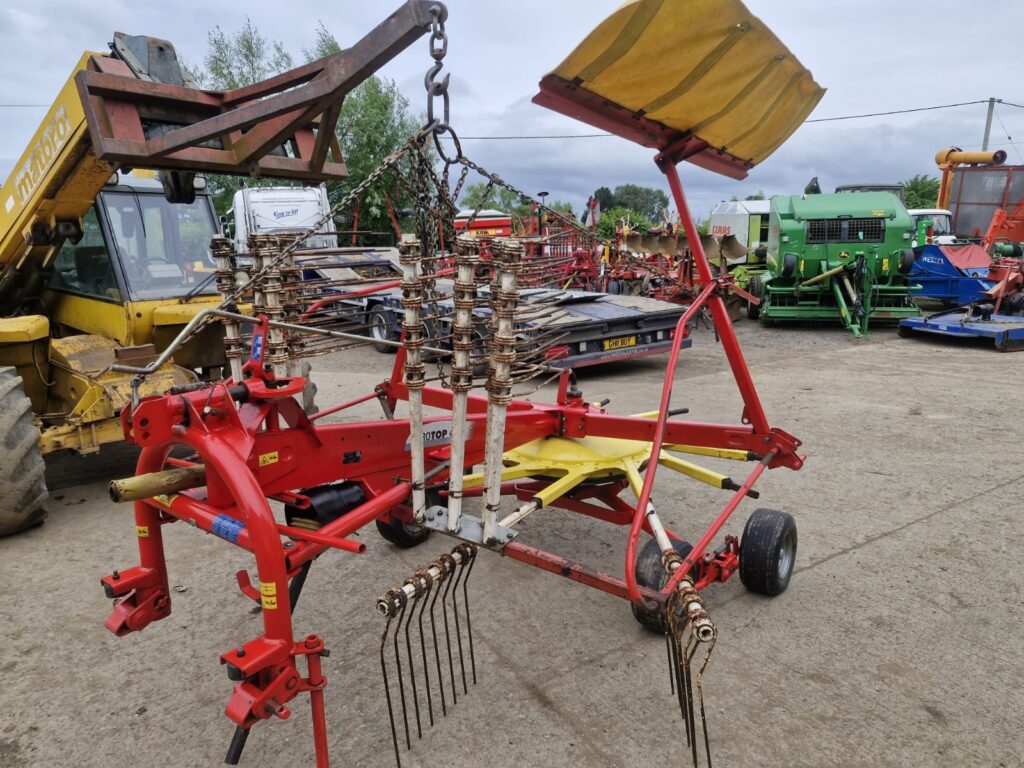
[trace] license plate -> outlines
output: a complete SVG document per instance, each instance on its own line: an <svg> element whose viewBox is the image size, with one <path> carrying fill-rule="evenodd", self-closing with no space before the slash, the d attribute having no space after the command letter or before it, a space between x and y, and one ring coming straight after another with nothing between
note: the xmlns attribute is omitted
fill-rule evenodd
<svg viewBox="0 0 1024 768"><path fill-rule="evenodd" d="M636 346L637 342L637 336L627 336L629 337L624 337L605 340L603 343L603 347L605 351L630 347Z"/></svg>

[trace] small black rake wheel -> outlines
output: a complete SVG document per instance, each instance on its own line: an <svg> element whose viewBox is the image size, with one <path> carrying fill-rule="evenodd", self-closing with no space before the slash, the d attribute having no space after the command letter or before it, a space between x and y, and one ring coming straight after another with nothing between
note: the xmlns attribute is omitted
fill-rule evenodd
<svg viewBox="0 0 1024 768"><path fill-rule="evenodd" d="M662 553L656 539L650 538L637 555L634 572L638 585L659 592L666 584L667 576L662 560ZM636 620L647 629L662 634L666 631L661 610L649 611L631 603L632 612ZM683 559L692 551L692 545L682 540L673 540L673 546ZM691 579L697 580L697 568L695 564L690 573Z"/></svg>
<svg viewBox="0 0 1024 768"><path fill-rule="evenodd" d="M787 589L794 568L798 541L796 522L792 516L784 512L760 507L753 512L747 522L741 539L739 555L739 571L741 582L749 591L770 596L779 595Z"/></svg>
<svg viewBox="0 0 1024 768"><path fill-rule="evenodd" d="M385 523L379 519L375 521L379 533L384 539L400 548L412 548L424 542L429 536L432 531L424 526L393 518Z"/></svg>

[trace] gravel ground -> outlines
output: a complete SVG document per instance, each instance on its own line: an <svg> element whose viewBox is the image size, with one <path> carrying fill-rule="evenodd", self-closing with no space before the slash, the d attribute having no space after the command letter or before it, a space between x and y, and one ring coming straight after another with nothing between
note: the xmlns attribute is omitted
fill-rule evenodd
<svg viewBox="0 0 1024 768"><path fill-rule="evenodd" d="M796 571L788 592L772 600L749 594L735 578L704 593L721 636L706 676L709 725L715 765L874 766L1015 766L1023 763L1024 584L1014 541L1020 538L1024 460L1016 402L1024 356L1000 354L983 345L904 340L882 329L863 342L838 329L763 329L743 320L737 327L770 421L803 439L808 459L803 471L771 471L759 486L763 504L793 512L801 529ZM109 605L98 585L100 575L137 562L131 510L106 500L106 481L132 472L132 452L51 461L52 513L44 527L0 542L0 670L10 704L0 723L0 766L214 766L221 763L232 728L222 712L231 688L217 660L220 653L260 633L260 619L237 592L232 573L250 564L243 552L184 526L170 526L165 534L175 602L171 618L120 640L103 629ZM623 601L483 552L472 581L473 618L480 683L403 757L403 765L468 767L688 765L685 740L666 680L663 640L640 629ZM296 619L298 633L320 632L334 653L325 662L330 749L337 764L372 768L394 764L377 660L381 622L372 609L375 597L450 546L436 536L418 549L399 552L370 529L364 530L365 557L329 552L313 568ZM674 400L699 420L738 420L738 398L712 332L699 329L679 371ZM522 525L524 541L615 572L622 569L624 531L552 510L536 514ZM612 398L610 409L623 414L656 407L663 361L648 359L580 373L587 399ZM251 767L312 765L307 702L299 698L291 721L259 724L242 761ZM366 392L387 374L390 358L363 350L318 361L315 371L321 405ZM700 533L724 501L722 493L662 474L657 493L661 514L683 535ZM755 503L748 503L726 525L737 536Z"/></svg>

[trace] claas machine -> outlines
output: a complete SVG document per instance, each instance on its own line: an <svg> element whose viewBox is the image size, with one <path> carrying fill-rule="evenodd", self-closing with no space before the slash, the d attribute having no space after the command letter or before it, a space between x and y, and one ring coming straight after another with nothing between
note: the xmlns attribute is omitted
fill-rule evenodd
<svg viewBox="0 0 1024 768"><path fill-rule="evenodd" d="M921 314L911 298L912 282L909 278L915 260L911 245L914 224L902 203L890 192L852 192L833 194L810 194L773 197L771 201L767 257L768 272L753 279L749 288L761 301L750 314L766 324L789 322L839 322L857 336L867 335L871 321L894 322Z"/></svg>
<svg viewBox="0 0 1024 768"><path fill-rule="evenodd" d="M344 95L408 44L422 26L425 9L413 3L348 50L258 84L228 91L196 90L186 85L171 42L117 33L108 53L84 53L0 192L0 431L5 436L0 468L0 535L12 534L42 521L47 499L42 455L66 449L86 454L123 437L119 418L132 393L131 376L111 369L117 362L153 360L202 309L218 303L209 244L216 220L197 171L320 181L348 176L333 130L319 130L321 116L333 128ZM220 326L208 323L142 384L142 395L219 377L226 358ZM155 169L156 173L121 175L126 169Z"/></svg>

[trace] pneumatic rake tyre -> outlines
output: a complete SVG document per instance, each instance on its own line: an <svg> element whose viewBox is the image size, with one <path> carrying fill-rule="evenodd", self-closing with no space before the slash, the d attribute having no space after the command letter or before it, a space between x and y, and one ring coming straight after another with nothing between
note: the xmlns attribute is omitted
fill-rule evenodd
<svg viewBox="0 0 1024 768"><path fill-rule="evenodd" d="M423 543L429 536L432 531L424 526L413 523L408 523L395 518L386 522L379 520L375 521L379 534L387 541L400 548L411 548Z"/></svg>
<svg viewBox="0 0 1024 768"><path fill-rule="evenodd" d="M739 555L739 572L742 583L749 591L770 596L779 595L787 589L794 568L798 541L795 519L787 513L771 509L759 508L753 512L747 522L741 539Z"/></svg>
<svg viewBox="0 0 1024 768"><path fill-rule="evenodd" d="M39 431L34 424L30 401L24 392L21 378L13 367L2 367L0 371L0 450L0 481L2 488L0 495L0 536L8 536L41 524L46 515L47 489L45 482L45 466L40 452Z"/></svg>
<svg viewBox="0 0 1024 768"><path fill-rule="evenodd" d="M659 592L666 584L667 576L662 560L662 553L655 538L650 538L637 555L634 572L638 585ZM635 619L646 629L659 633L665 633L664 621L661 611L648 611L631 602L631 608ZM685 541L673 540L673 546L681 557L685 558L692 549L692 545ZM696 565L690 572L691 578L696 579Z"/></svg>

